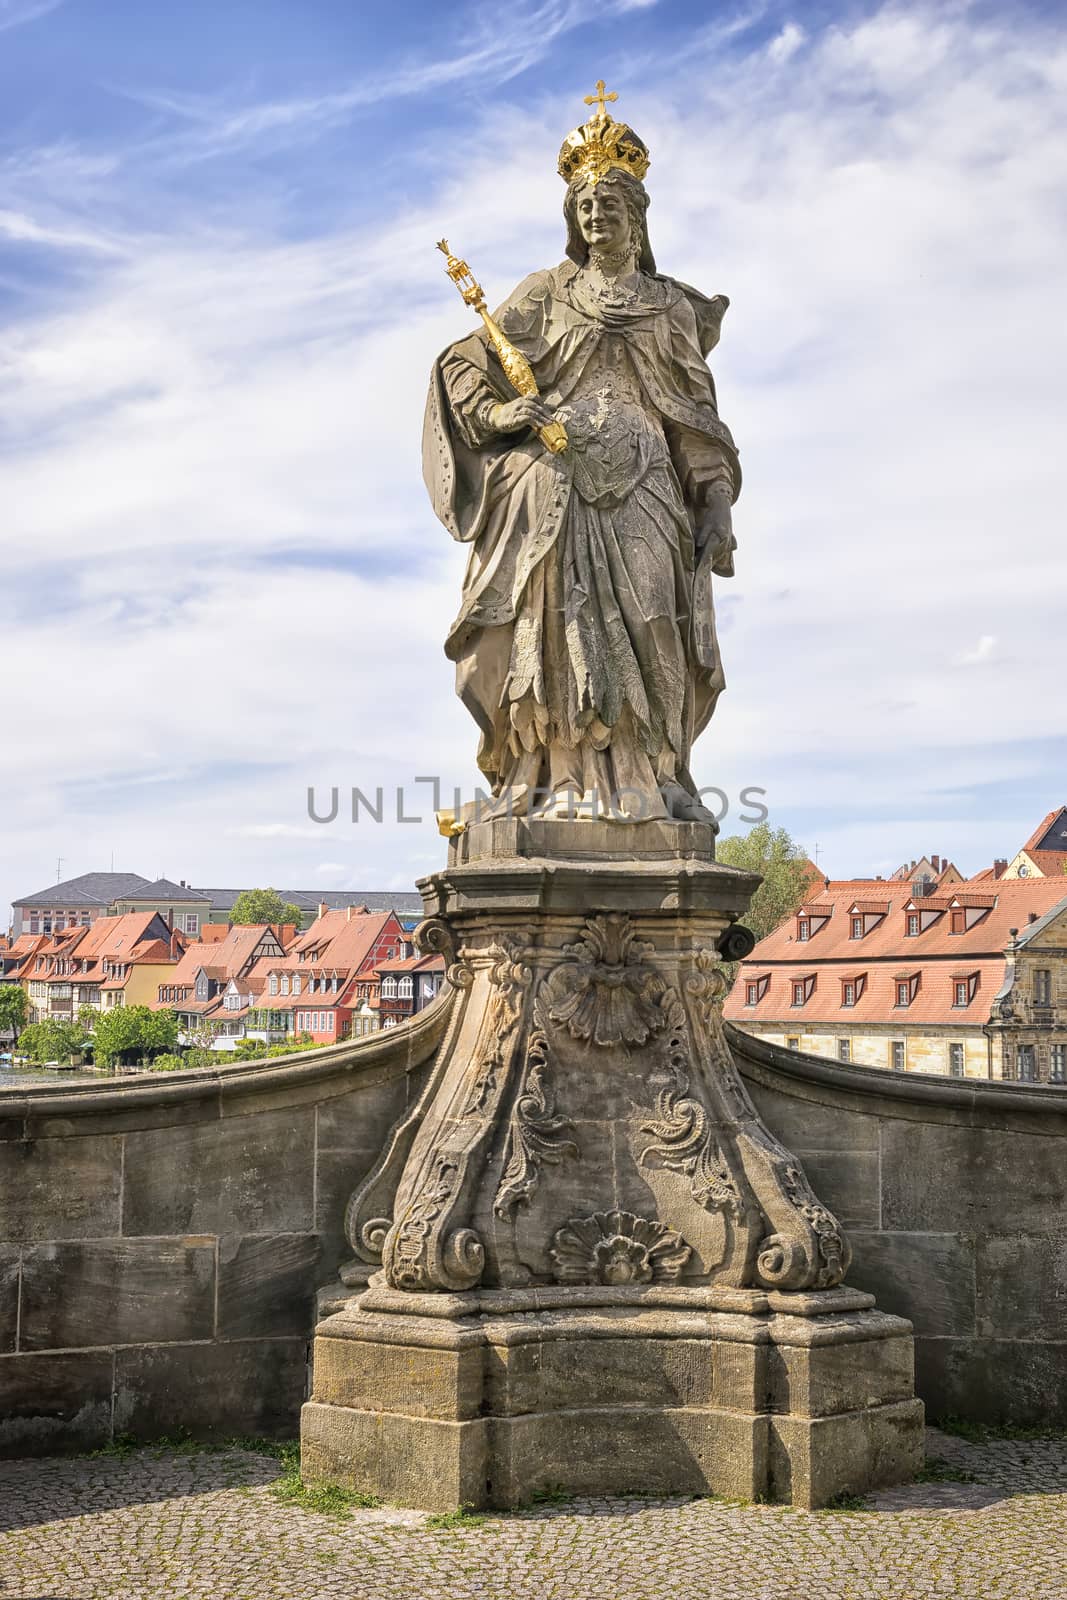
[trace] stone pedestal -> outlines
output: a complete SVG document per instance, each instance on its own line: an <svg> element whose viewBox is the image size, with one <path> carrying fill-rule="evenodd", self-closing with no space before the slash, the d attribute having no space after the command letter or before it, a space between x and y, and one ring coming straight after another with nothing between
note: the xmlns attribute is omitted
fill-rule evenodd
<svg viewBox="0 0 1067 1600"><path fill-rule="evenodd" d="M763 1127L736 1070L722 1031L722 954L746 953L738 924L758 879L713 861L713 829L702 824L505 820L477 825L451 842L448 868L420 885L428 913L419 942L448 956L452 1014L422 1098L346 1211L354 1257L341 1276L360 1296L318 1325L313 1398L302 1414L303 1473L431 1508L518 1504L549 1483L582 1493L708 1491L808 1505L908 1476L921 1461L921 1406L913 1399L910 1325L875 1312L871 1297L841 1288L850 1253L836 1221L814 1195L797 1160Z"/></svg>

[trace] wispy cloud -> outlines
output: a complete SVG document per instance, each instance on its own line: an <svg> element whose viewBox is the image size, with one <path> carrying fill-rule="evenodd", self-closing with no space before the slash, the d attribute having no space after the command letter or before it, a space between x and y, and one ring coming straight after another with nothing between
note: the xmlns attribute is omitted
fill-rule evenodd
<svg viewBox="0 0 1067 1600"><path fill-rule="evenodd" d="M419 430L430 356L470 326L432 251L433 239L453 233L498 297L530 269L561 257L556 147L578 108L558 91L558 55L520 98L467 97L432 173L355 219L347 208L313 227L261 198L275 167L261 158L276 133L352 115L336 94L264 101L192 98L164 137L229 152L228 211L176 196L133 139L89 151L71 142L14 152L4 169L6 261L77 264L76 282L43 283L27 312L0 326L0 529L5 539L4 650L29 676L36 708L18 724L18 781L7 783L0 876L24 891L25 865L77 836L89 868L125 841L133 869L165 832L172 871L237 881L268 861L275 881L307 879L323 860L345 860L364 884L441 858L433 827L337 831L307 821L307 784L395 785L427 771L472 786L475 733L455 700L439 641L455 608L464 555L432 521L418 472ZM989 781L989 750L1017 786L1022 812L1047 810L1061 777L1048 742L1067 735L1067 711L1029 688L1058 669L1067 563L1059 528L1067 484L1057 422L1067 350L1060 289L1067 220L1049 198L1067 185L1067 50L1038 20L974 24L946 8L899 3L809 34L795 51L737 32L728 48L703 30L646 61L624 107L652 146L653 237L663 270L733 299L714 365L723 408L742 445L748 482L735 517L741 546L725 642L730 689L695 757L698 777L731 793L760 784L779 819L818 817L824 864L836 874L876 859L889 826L955 815L971 849L1000 854L1012 842L966 822L965 796ZM541 50L532 25L483 67L493 43L479 37L441 64L410 61L390 81L437 85L502 75ZM562 49L586 7L540 7ZM55 781L111 783L91 813ZM322 170L310 148L286 177L294 192ZM957 666L982 669L982 696L965 695ZM960 853L946 833L931 846Z"/></svg>
<svg viewBox="0 0 1067 1600"><path fill-rule="evenodd" d="M65 4L65 0L0 0L0 33L41 19Z"/></svg>

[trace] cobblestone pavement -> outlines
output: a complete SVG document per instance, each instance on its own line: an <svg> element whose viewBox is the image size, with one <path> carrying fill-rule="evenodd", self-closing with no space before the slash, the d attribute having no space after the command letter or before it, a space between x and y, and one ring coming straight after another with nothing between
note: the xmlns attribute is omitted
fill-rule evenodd
<svg viewBox="0 0 1067 1600"><path fill-rule="evenodd" d="M863 1600L953 1596L965 1600L1067 1600L1067 1441L1007 1441L976 1445L930 1432L928 1452L976 1481L922 1482L874 1496L871 1509L812 1513L704 1499L572 1501L455 1529L434 1528L423 1513L393 1509L354 1510L342 1519L279 1502L269 1487L280 1471L276 1460L244 1451L216 1454L144 1449L129 1456L0 1462L0 1597L4 1600L309 1600L339 1596L362 1600L637 1600Z"/></svg>

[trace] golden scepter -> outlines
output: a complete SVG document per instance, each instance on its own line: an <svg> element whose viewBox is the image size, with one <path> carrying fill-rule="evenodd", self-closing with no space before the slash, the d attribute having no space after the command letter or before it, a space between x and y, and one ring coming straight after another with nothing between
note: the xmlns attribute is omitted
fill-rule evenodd
<svg viewBox="0 0 1067 1600"><path fill-rule="evenodd" d="M452 256L446 239L437 242L437 247L447 258L447 271L466 304L480 314L499 358L507 379L518 394L529 397L537 396L539 392L532 370L527 360L507 339L499 326L488 312L482 288L475 280L467 263ZM568 439L563 423L553 421L536 430L548 450L553 453L560 453L567 447Z"/></svg>

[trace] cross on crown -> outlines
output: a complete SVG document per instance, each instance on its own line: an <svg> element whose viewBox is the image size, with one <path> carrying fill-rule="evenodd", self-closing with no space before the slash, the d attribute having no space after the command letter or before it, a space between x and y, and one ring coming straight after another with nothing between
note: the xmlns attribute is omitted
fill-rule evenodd
<svg viewBox="0 0 1067 1600"><path fill-rule="evenodd" d="M602 79L597 81L595 93L584 97L584 103L591 106L596 104L598 108L596 115L602 118L606 116L606 102L617 102L619 95L615 92L605 93L605 81Z"/></svg>

